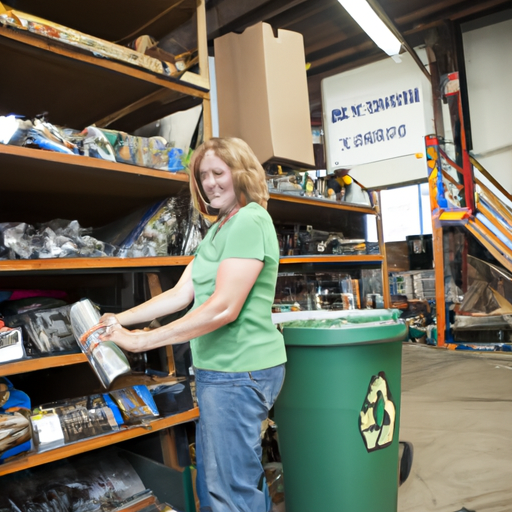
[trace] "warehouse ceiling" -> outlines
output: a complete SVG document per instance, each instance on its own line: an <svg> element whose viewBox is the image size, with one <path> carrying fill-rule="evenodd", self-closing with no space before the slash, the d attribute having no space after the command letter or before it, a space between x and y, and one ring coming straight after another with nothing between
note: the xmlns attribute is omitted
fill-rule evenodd
<svg viewBox="0 0 512 512"><path fill-rule="evenodd" d="M308 74L308 85L310 93L311 118L321 120L320 82L323 78L387 57L360 28L347 13L337 0L210 0L206 2L207 14L208 40L211 55L213 55L213 39L229 32L241 32L247 27L261 21L269 23L274 29L285 29L301 33L304 38L306 60L309 65ZM511 8L511 0L380 0L380 7L411 47L421 46L432 31L444 27L443 33L449 33L456 34L459 23ZM185 25L162 39L159 44L175 54L187 47L193 47L193 42L186 41L194 31Z"/></svg>

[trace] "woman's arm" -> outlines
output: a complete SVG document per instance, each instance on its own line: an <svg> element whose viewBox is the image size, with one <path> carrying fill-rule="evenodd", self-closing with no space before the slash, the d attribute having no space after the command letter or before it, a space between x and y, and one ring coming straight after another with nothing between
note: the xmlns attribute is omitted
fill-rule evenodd
<svg viewBox="0 0 512 512"><path fill-rule="evenodd" d="M140 352L171 344L181 343L213 331L236 320L264 264L261 260L253 259L230 258L223 261L220 265L217 273L215 290L211 297L200 306L183 317L171 323L151 331L129 331L118 325L112 325L101 339L111 340L127 351Z"/></svg>
<svg viewBox="0 0 512 512"><path fill-rule="evenodd" d="M127 326L151 321L155 319L184 309L194 300L194 292L192 280L192 262L186 268L176 285L172 288L135 307L115 315L108 313L101 317L100 322L108 326L116 324Z"/></svg>

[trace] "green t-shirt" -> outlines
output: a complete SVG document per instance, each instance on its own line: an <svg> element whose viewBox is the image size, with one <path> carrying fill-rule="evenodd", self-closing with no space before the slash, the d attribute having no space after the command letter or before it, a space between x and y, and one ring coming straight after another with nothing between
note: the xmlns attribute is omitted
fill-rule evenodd
<svg viewBox="0 0 512 512"><path fill-rule="evenodd" d="M284 363L286 359L283 337L272 322L271 310L274 299L279 259L279 249L275 229L270 216L266 210L256 203L250 203L242 208L219 229L217 224L213 225L197 249L192 270L192 276L195 294L194 309L204 303L214 292L217 273L221 261L230 258L244 258L257 259L264 262L264 266L248 296L237 319L230 323L210 333L191 340L191 347L194 366L207 370L233 372L254 371L272 367Z"/></svg>

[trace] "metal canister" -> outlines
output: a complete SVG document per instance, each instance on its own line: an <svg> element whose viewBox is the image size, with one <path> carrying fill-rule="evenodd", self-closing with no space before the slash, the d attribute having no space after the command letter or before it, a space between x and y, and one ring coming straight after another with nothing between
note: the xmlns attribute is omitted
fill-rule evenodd
<svg viewBox="0 0 512 512"><path fill-rule="evenodd" d="M71 306L70 313L71 327L78 344L88 359L94 371L105 388L108 388L115 378L123 374L129 373L131 369L127 358L120 348L114 343L110 341L101 341L100 337L105 331L105 327L98 325L100 314L98 310L89 299L83 299Z"/></svg>

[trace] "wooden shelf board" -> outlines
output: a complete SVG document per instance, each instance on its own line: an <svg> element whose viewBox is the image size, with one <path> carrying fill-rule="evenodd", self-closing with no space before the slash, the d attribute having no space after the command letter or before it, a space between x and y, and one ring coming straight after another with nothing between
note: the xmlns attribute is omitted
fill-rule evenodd
<svg viewBox="0 0 512 512"><path fill-rule="evenodd" d="M188 176L184 171L175 173L87 157L14 146L0 145L0 174L3 196L0 202L0 213L2 221L35 223L60 218L79 221L82 227L100 227L117 220L140 208L147 208L168 197L189 195Z"/></svg>
<svg viewBox="0 0 512 512"><path fill-rule="evenodd" d="M153 83L177 92L203 98L208 96L204 89L188 82L181 82L179 79L158 74L138 66L132 66L121 61L107 59L73 46L29 32L16 30L0 26L0 35L15 41L76 60L109 70L124 74L138 79Z"/></svg>
<svg viewBox="0 0 512 512"><path fill-rule="evenodd" d="M130 133L139 128L174 112L196 105L209 97L209 92L201 87L174 78L156 74L142 68L100 57L86 51L30 33L0 26L0 66L11 71L2 82L2 95L9 99L8 111L0 106L0 116L13 113L31 118L46 112L49 121L54 124L80 130L116 113L122 112L109 127ZM33 91L34 76L44 76L44 80L38 80L36 95Z"/></svg>
<svg viewBox="0 0 512 512"><path fill-rule="evenodd" d="M167 257L123 258L71 258L27 260L6 260L0 261L0 272L5 271L44 271L84 269L89 270L114 268L144 268L170 266L185 266L192 261L193 256L169 256ZM385 259L382 255L306 255L302 256L284 256L280 258L280 264L311 263L379 263Z"/></svg>
<svg viewBox="0 0 512 512"><path fill-rule="evenodd" d="M199 409L195 408L188 411L164 418L155 420L151 422L146 426L135 426L124 429L114 433L87 439L51 450L37 453L33 453L22 456L0 465L0 476L9 474L69 457L107 446L171 427L175 425L192 421L199 417Z"/></svg>
<svg viewBox="0 0 512 512"><path fill-rule="evenodd" d="M0 376L17 375L15 374L26 373L43 369L65 366L87 362L86 356L82 353L78 353L76 354L71 354L28 359L27 359L0 364Z"/></svg>
<svg viewBox="0 0 512 512"><path fill-rule="evenodd" d="M268 209L270 215L276 220L276 224L286 227L301 225L302 227L311 226L316 230L340 233L346 238L355 239L366 239L366 223L364 217L370 215L373 221L377 218L375 210L367 206L338 203L282 194L271 194Z"/></svg>
<svg viewBox="0 0 512 512"><path fill-rule="evenodd" d="M311 256L305 255L303 256L285 256L280 258L280 264L312 263L342 263L340 264L349 263L379 263L383 262L384 258L382 255L341 255L323 255Z"/></svg>
<svg viewBox="0 0 512 512"><path fill-rule="evenodd" d="M0 261L0 272L7 271L23 272L24 271L40 271L73 270L82 269L86 270L105 269L140 268L177 266L186 266L194 258L191 256L168 256L166 257L119 258L104 257L106 258L71 258L49 259L23 260L6 260Z"/></svg>
<svg viewBox="0 0 512 512"><path fill-rule="evenodd" d="M17 146L6 145L0 144L0 157L5 158L9 157L23 159L28 162L33 161L34 166L44 162L55 165L63 165L67 166L67 172L72 172L73 169L82 168L87 169L91 171L95 170L103 172L109 172L142 177L149 177L176 182L188 183L188 174L184 172L172 172L116 162L113 162L92 157L61 153ZM19 185L21 190L26 190L27 187L31 187L32 183L23 183ZM52 186L58 186L57 182ZM68 175L68 179L73 177ZM97 193L101 193L100 189Z"/></svg>
<svg viewBox="0 0 512 512"><path fill-rule="evenodd" d="M337 210L348 211L370 214L371 215L376 215L375 209L369 206L353 204L354 203L337 203L332 201L293 195L275 193L271 193L270 196L271 200L274 200L312 206L320 206L323 208L328 208Z"/></svg>

